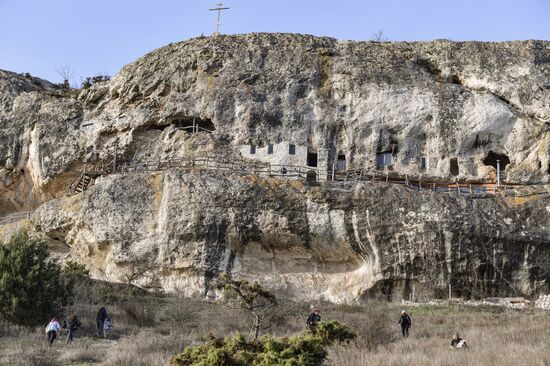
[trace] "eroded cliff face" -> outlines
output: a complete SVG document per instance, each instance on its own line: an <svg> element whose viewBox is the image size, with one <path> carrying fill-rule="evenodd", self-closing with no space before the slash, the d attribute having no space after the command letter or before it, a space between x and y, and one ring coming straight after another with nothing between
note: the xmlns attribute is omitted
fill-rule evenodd
<svg viewBox="0 0 550 366"><path fill-rule="evenodd" d="M304 300L323 299L342 302L358 300L369 294L394 298L407 297L415 283L417 295L446 294L448 284L452 284L454 295L477 297L491 295L520 294L528 295L547 290L550 267L550 198L546 195L523 197L475 197L429 192L414 192L405 187L373 182L325 184L313 187L305 186L301 182L172 170L162 173L150 174L118 175L99 180L85 195L47 202L39 209L32 220L38 230L58 242L67 243L70 248L59 245L55 252L86 264L96 277L125 282L136 273L135 263L142 269L151 269L135 279L141 286L179 292L191 296L208 295L210 281L223 272L261 282L285 295Z"/></svg>
<svg viewBox="0 0 550 366"><path fill-rule="evenodd" d="M214 155L240 159L241 145L263 146L286 142L324 153L328 167L341 155L346 157L347 167L376 171L377 154L392 151L393 163L387 170L425 178L495 181L495 159L502 159L505 182L537 186L543 193L550 176L550 44L543 41L492 43L443 41L404 43L354 42L287 34L251 34L196 39L163 47L124 67L111 81L99 83L75 96L44 80L0 71L0 215L38 208L29 225L49 239L55 254L87 264L95 276L116 281L133 281L143 286L199 296L210 295L209 282L220 271L260 280L290 296L304 299L355 300L368 295L407 296L412 284L427 294L442 292L450 282L457 294L480 296L488 294L533 294L549 288L550 204L547 194L519 197L476 197L420 192L378 183L320 183L312 188L300 182L271 180L170 169L156 174L135 173L113 174L98 178L90 191L64 198L65 190L85 163L89 166L111 161L115 155L119 161ZM214 133L184 130L193 120ZM418 166L422 157L427 166Z"/></svg>

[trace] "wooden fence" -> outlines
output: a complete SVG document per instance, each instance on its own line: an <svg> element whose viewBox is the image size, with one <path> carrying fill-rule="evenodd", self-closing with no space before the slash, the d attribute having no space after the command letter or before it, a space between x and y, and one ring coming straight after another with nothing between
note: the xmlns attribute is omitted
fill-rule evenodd
<svg viewBox="0 0 550 366"><path fill-rule="evenodd" d="M120 162L113 170L120 173L161 171L172 168L179 168L197 171L201 170L234 173L242 175L256 175L260 177L272 177L304 180L310 183L321 182L345 182L368 181L383 182L404 185L414 190L464 194L492 194L502 192L513 192L527 186L512 184L501 184L481 182L431 180L392 173L373 172L362 169L355 169L344 171L329 170L313 167L265 163L247 160L233 160L212 156L204 157L162 159L138 162Z"/></svg>
<svg viewBox="0 0 550 366"><path fill-rule="evenodd" d="M0 226L27 219L27 220L30 219L31 215L32 215L33 211L27 211L25 212L19 212L4 216L0 216Z"/></svg>

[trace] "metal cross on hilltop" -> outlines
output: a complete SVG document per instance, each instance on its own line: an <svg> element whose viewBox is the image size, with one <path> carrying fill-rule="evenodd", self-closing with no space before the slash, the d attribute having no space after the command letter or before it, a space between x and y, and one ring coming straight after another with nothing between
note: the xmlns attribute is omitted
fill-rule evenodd
<svg viewBox="0 0 550 366"><path fill-rule="evenodd" d="M217 7L215 8L209 9L209 11L216 11L218 12L217 17L216 27L216 31L214 34L214 35L218 35L219 33L219 29L221 24L220 19L221 15L221 11L225 10L229 10L231 8L226 7L224 8L222 3L221 1L217 3Z"/></svg>

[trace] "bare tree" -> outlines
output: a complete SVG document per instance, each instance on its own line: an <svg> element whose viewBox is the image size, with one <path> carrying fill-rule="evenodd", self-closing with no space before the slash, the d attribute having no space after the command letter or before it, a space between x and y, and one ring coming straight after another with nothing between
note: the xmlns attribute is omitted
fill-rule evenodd
<svg viewBox="0 0 550 366"><path fill-rule="evenodd" d="M69 89L70 87L70 80L74 78L75 74L75 71L69 66L71 65L66 65L58 69L56 69L57 74L60 75L63 80L62 84L61 84L63 88Z"/></svg>
<svg viewBox="0 0 550 366"><path fill-rule="evenodd" d="M141 279L148 278L152 276L155 265L153 261L149 257L145 256L137 256L131 253L130 253L127 259L124 264L124 270L122 271L122 275L127 285L133 285Z"/></svg>
<svg viewBox="0 0 550 366"><path fill-rule="evenodd" d="M224 298L231 307L243 309L249 312L249 320L251 324L251 334L252 332L256 341L259 337L261 332L267 330L281 321L286 313L284 315L278 307L278 302L275 296L256 282L252 284L244 280L240 281L231 279L226 273L218 278L216 288L223 290Z"/></svg>
<svg viewBox="0 0 550 366"><path fill-rule="evenodd" d="M383 30L380 30L372 34L371 39L372 40L376 42L386 42L389 40L384 34Z"/></svg>

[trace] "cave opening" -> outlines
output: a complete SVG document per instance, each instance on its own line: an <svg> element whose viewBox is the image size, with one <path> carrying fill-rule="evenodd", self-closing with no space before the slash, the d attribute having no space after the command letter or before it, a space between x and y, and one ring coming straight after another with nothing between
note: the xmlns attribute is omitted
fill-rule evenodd
<svg viewBox="0 0 550 366"><path fill-rule="evenodd" d="M164 131L169 125L153 124L147 124L149 125L145 125L141 130L147 131L152 130Z"/></svg>
<svg viewBox="0 0 550 366"><path fill-rule="evenodd" d="M496 170L497 168L497 160L501 161L500 162L500 170L503 171L505 170L507 165L510 163L510 159L504 154L499 154L492 151L489 151L489 152L486 157L482 161L484 165L489 166L493 166Z"/></svg>
<svg viewBox="0 0 550 366"><path fill-rule="evenodd" d="M171 122L176 128L184 130L193 133L202 132L200 131L211 133L216 130L216 129L211 119L206 118L190 117L182 117L175 119Z"/></svg>
<svg viewBox="0 0 550 366"><path fill-rule="evenodd" d="M314 171L308 171L306 174L306 181L308 184L312 184L316 182L317 180L317 173Z"/></svg>
<svg viewBox="0 0 550 366"><path fill-rule="evenodd" d="M308 151L307 156L307 165L310 167L317 167L318 165L318 155L316 152Z"/></svg>
<svg viewBox="0 0 550 366"><path fill-rule="evenodd" d="M451 158L450 161L450 174L454 176L458 176L459 174L459 168L458 159L456 158Z"/></svg>
<svg viewBox="0 0 550 366"><path fill-rule="evenodd" d="M336 169L339 171L345 171L346 169L346 156L343 154L338 154L337 156L337 160Z"/></svg>

